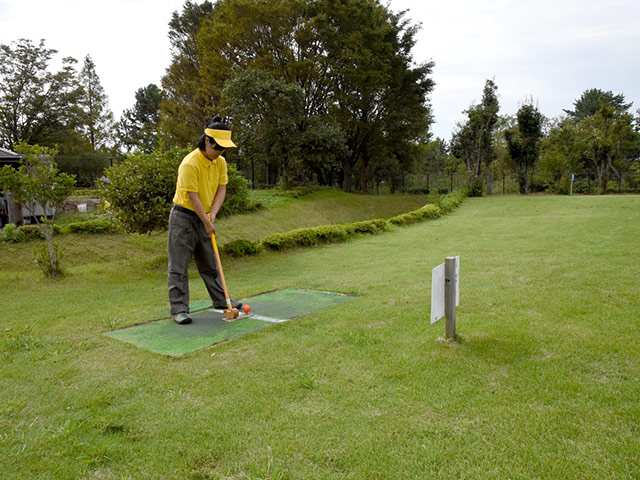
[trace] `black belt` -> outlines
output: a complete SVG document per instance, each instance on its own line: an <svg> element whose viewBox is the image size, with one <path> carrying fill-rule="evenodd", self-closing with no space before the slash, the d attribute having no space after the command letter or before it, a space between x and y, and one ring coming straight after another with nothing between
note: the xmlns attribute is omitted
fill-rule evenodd
<svg viewBox="0 0 640 480"><path fill-rule="evenodd" d="M174 209L180 212L192 215L198 217L197 213L195 211L191 210L179 205L175 204L173 204L173 209Z"/></svg>

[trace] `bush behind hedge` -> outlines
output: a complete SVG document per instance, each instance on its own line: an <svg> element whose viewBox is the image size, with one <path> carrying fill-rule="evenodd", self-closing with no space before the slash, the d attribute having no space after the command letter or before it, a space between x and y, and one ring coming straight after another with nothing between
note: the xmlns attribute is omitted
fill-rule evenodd
<svg viewBox="0 0 640 480"><path fill-rule="evenodd" d="M105 170L108 180L100 182L100 193L109 203L111 208L128 233L150 233L155 230L164 232L168 226L168 218L175 192L178 169L184 157L189 153L189 149L176 149L164 152L157 151L149 154L137 153ZM250 211L253 207L249 200L248 182L241 176L233 164L227 163L229 181L227 185L225 201L218 213L218 217Z"/></svg>
<svg viewBox="0 0 640 480"><path fill-rule="evenodd" d="M123 229L119 223L107 218L97 219L70 223L66 225L62 226L54 224L54 235L73 233L89 234L106 233L114 233L121 232ZM25 225L18 227L13 224L7 224L5 228L0 240L7 242L12 242L16 243L25 242L36 240L43 240L44 236L41 231L39 225Z"/></svg>

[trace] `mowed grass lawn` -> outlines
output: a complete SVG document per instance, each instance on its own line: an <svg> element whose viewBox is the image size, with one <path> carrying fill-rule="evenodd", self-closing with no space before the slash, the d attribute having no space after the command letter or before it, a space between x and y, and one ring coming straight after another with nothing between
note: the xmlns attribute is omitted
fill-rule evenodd
<svg viewBox="0 0 640 480"><path fill-rule="evenodd" d="M636 479L640 477L640 258L640 196L499 196L467 199L459 209L440 219L345 243L241 259L222 259L233 296L240 297L289 286L359 294L362 298L178 359L170 359L103 336L102 332L155 317L166 305L166 276L159 239L133 236L64 237L73 249L85 246L87 259L70 267L71 275L61 282L46 282L35 269L0 271L0 329L0 474L1 478L236 479L365 479L486 478ZM461 290L458 320L459 344L440 341L445 324L429 325L430 273L448 254L461 256ZM205 298L204 288L196 274L192 275L192 298ZM0 246L3 256L28 247Z"/></svg>

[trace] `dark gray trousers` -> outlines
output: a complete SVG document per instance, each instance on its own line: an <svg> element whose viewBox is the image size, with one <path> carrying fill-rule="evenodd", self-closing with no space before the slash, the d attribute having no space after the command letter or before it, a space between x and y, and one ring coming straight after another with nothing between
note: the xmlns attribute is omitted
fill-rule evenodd
<svg viewBox="0 0 640 480"><path fill-rule="evenodd" d="M197 215L181 212L172 207L169 219L168 246L168 288L172 314L183 312L189 312L189 291L188 270L189 262L193 256L196 265L214 305L225 304L225 297L218 273L211 240L207 235L203 224Z"/></svg>

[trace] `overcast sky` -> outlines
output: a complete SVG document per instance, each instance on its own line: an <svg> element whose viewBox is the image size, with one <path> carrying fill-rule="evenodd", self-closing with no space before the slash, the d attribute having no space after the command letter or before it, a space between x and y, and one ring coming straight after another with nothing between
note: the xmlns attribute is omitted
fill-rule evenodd
<svg viewBox="0 0 640 480"><path fill-rule="evenodd" d="M598 88L624 94L626 99L634 102L633 111L640 107L640 0L539 0L535 2L512 0L451 0L431 2L403 0L390 0L391 10L409 10L406 17L422 25L414 52L416 62L433 60L436 86L431 98L436 121L433 130L435 135L448 140L456 123L464 119L463 111L472 103L479 103L486 78L494 80L498 86L502 114L514 114L524 99L532 98L547 117L557 117L587 89ZM79 0L0 0L0 43L7 44L20 38L45 39L47 47L59 50L58 58L70 55L78 60L80 69L85 55L91 55L116 117L135 103L135 90L151 83L158 84L170 61L170 47L167 37L169 21L173 12L182 8L184 0L115 0L103 1Z"/></svg>

